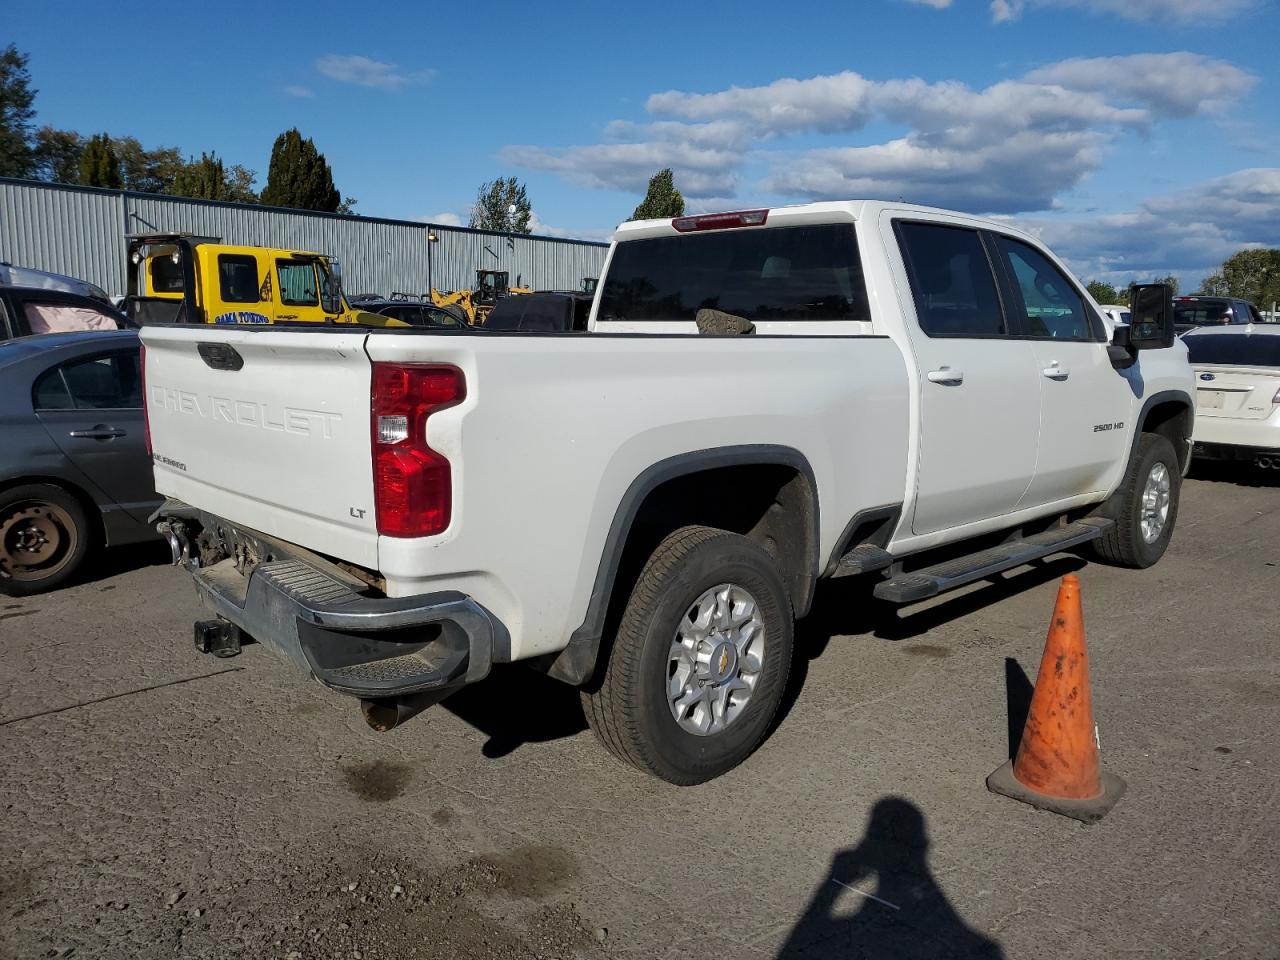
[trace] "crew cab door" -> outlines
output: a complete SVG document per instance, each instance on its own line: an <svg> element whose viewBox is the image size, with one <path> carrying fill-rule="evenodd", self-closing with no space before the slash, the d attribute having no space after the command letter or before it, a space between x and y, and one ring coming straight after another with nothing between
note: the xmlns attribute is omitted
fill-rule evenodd
<svg viewBox="0 0 1280 960"><path fill-rule="evenodd" d="M908 277L917 322L907 324L920 380L919 456L912 530L917 536L1010 514L1030 486L1035 472L1039 432L1041 380L1032 343L1013 337L1006 324L992 258L982 234L973 228L937 222L896 220L894 230Z"/></svg>
<svg viewBox="0 0 1280 960"><path fill-rule="evenodd" d="M1123 464L1131 428L1127 423L1135 395L1126 376L1115 368L1108 357L1105 328L1066 273L1042 251L1023 240L994 233L988 239L1007 284L1005 297L1011 330L1032 345L1041 382L1040 441L1035 476L1019 506L1036 507L1108 489L1119 466Z"/></svg>

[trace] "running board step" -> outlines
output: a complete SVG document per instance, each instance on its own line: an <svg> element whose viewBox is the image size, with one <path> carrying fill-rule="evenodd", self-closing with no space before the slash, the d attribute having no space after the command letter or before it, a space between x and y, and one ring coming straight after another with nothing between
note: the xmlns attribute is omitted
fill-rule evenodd
<svg viewBox="0 0 1280 960"><path fill-rule="evenodd" d="M874 595L879 599L902 604L923 600L960 586L1030 562L1043 557L1068 550L1098 538L1114 526L1114 521L1104 518L1093 517L929 567L897 576L876 585Z"/></svg>
<svg viewBox="0 0 1280 960"><path fill-rule="evenodd" d="M891 554L879 547L869 543L861 543L841 557L832 573L832 577L852 576L885 569L893 564L894 560Z"/></svg>

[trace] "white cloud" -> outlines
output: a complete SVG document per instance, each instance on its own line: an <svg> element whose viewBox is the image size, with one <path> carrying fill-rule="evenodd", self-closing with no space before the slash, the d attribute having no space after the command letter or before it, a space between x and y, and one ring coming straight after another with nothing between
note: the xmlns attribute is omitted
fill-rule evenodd
<svg viewBox="0 0 1280 960"><path fill-rule="evenodd" d="M1182 289L1189 290L1233 253L1246 246L1280 246L1280 168L1254 168L1206 181L1165 196L1148 199L1132 210L1089 217L1019 219L1020 224L1041 236L1083 279L1125 283L1134 278L1151 278L1172 273L1182 278Z"/></svg>
<svg viewBox="0 0 1280 960"><path fill-rule="evenodd" d="M1189 52L1179 52L1065 60L1030 72L1025 79L1034 82L1057 85L1068 90L1099 93L1114 101L1141 103L1159 116L1184 117L1203 112L1214 112L1248 92L1256 82L1256 78L1228 62Z"/></svg>
<svg viewBox="0 0 1280 960"><path fill-rule="evenodd" d="M757 135L806 131L835 132L854 130L864 125L871 115L866 97L874 85L855 72L847 71L838 74L805 79L783 78L764 86L749 88L731 87L726 91L704 94L670 91L650 95L645 108L652 114L696 121L731 119L748 122Z"/></svg>
<svg viewBox="0 0 1280 960"><path fill-rule="evenodd" d="M612 238L614 229L594 229L580 230L555 226L545 223L535 212L531 211L529 223L530 232L536 235L547 236L566 239L593 240L608 240Z"/></svg>
<svg viewBox="0 0 1280 960"><path fill-rule="evenodd" d="M692 204L734 198L741 189L798 198L825 199L853 196L894 197L986 212L1012 212L1052 208L1059 194L1077 185L1101 164L1107 146L1124 134L1146 134L1164 119L1216 112L1251 89L1255 79L1229 63L1189 52L1072 60L1046 65L1023 77L976 88L957 81L927 82L917 78L873 81L851 71L805 79L784 78L765 85L701 93L668 91L648 97L649 121L616 120L606 126L601 143L556 148L510 145L501 152L507 162L557 173L582 186L642 193L655 170L673 168L676 185ZM848 145L794 152L778 142L803 134L842 135ZM855 137L874 120L904 127L906 131L882 142L858 143ZM743 183L748 164L767 170L761 183Z"/></svg>
<svg viewBox="0 0 1280 960"><path fill-rule="evenodd" d="M300 85L289 85L284 88L284 92L291 97L309 99L314 97L314 92L307 87Z"/></svg>
<svg viewBox="0 0 1280 960"><path fill-rule="evenodd" d="M397 91L405 87L429 82L434 75L433 70L406 71L397 65L380 61L360 55L329 54L318 59L315 64L317 71L330 79L355 85L392 91Z"/></svg>
<svg viewBox="0 0 1280 960"><path fill-rule="evenodd" d="M1153 21L1192 24L1225 20L1250 10L1258 5L1259 0L991 0L990 9L993 21L998 23L1017 20L1027 7L1052 7L1084 10L1092 13L1113 14L1132 21Z"/></svg>
<svg viewBox="0 0 1280 960"><path fill-rule="evenodd" d="M656 170L669 167L677 171L677 188L691 196L719 195L732 197L736 191L737 175L734 170L741 160L741 153L735 150L699 147L695 144L657 140L649 142L600 144L553 150L527 145L510 145L499 151L503 160L529 168L557 172L581 186L643 193Z"/></svg>
<svg viewBox="0 0 1280 960"><path fill-rule="evenodd" d="M460 226L464 225L464 219L459 215L452 212L442 212L422 218L418 218L423 222L445 226Z"/></svg>

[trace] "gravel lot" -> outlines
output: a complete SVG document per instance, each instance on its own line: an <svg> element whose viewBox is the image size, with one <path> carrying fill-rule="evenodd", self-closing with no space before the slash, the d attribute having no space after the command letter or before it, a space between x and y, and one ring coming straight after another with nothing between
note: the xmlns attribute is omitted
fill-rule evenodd
<svg viewBox="0 0 1280 960"><path fill-rule="evenodd" d="M166 549L108 555L97 578L48 596L0 603L0 956L374 958L587 957L1280 957L1280 746L1280 484L1251 469L1198 469L1187 485L1171 553L1148 572L1117 571L1066 557L904 612L869 600L865 587L829 583L803 629L792 699L775 734L748 763L712 785L679 790L621 767L593 742L572 689L511 667L387 735L367 730L353 702L303 681L257 646L230 661L201 657L190 645L190 622L200 613L185 573L168 568ZM1009 755L1007 688L1036 671L1059 575L1080 570L1104 766L1128 780L1128 793L1102 823L1089 827L987 793L982 780Z"/></svg>

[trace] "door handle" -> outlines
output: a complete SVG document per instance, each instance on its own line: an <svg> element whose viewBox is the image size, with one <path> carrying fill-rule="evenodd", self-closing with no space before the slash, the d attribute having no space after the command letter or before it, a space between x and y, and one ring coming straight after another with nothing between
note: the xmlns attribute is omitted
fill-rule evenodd
<svg viewBox="0 0 1280 960"><path fill-rule="evenodd" d="M111 439L126 436L126 431L118 428L110 427L97 426L88 430L73 430L69 432L69 436L73 438L80 438L102 440Z"/></svg>
<svg viewBox="0 0 1280 960"><path fill-rule="evenodd" d="M945 365L936 370L928 371L927 378L930 382L945 385L957 385L962 383L964 379L964 375L962 371L953 369Z"/></svg>
<svg viewBox="0 0 1280 960"><path fill-rule="evenodd" d="M1051 365L1042 369L1042 374L1047 378L1059 381L1063 381L1069 378L1070 373L1069 369L1060 366L1060 364L1055 360Z"/></svg>

